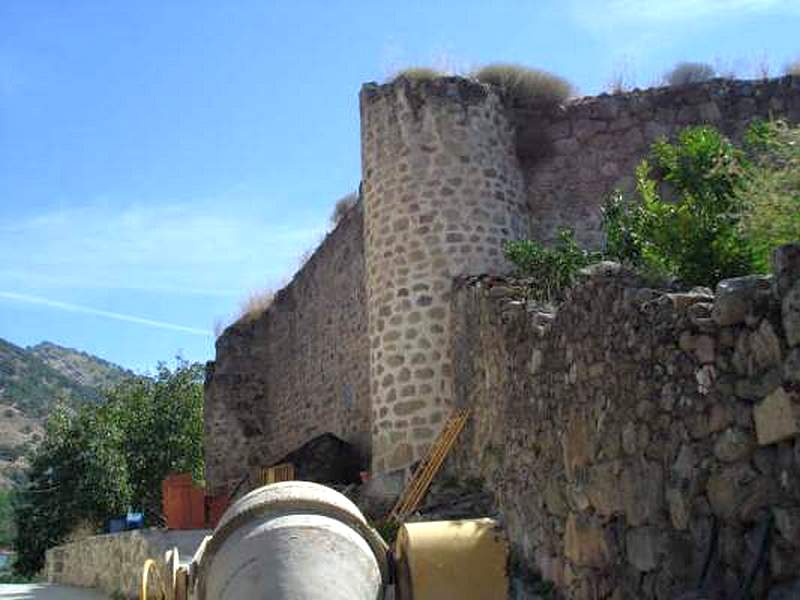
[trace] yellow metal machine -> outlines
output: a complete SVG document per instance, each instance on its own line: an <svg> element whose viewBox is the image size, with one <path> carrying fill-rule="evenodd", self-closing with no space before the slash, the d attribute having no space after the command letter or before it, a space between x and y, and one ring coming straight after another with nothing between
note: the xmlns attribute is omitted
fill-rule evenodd
<svg viewBox="0 0 800 600"><path fill-rule="evenodd" d="M504 600L508 593L507 569L508 545L505 536L495 521L487 519L410 523L401 524L396 543L390 548L349 499L332 489L311 482L287 481L261 487L244 496L228 509L213 533L206 538L190 562L182 564L176 550L171 550L160 564L149 560L144 567L141 598L173 600L389 600Z"/></svg>

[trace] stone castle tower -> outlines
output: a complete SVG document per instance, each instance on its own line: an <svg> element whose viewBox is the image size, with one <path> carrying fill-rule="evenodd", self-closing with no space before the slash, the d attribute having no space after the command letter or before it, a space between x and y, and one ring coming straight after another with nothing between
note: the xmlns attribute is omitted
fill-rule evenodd
<svg viewBox="0 0 800 600"><path fill-rule="evenodd" d="M516 157L515 130L499 94L489 86L459 78L412 82L404 78L385 85L368 84L361 90L362 168L368 332L370 351L370 388L372 419L372 470L377 474L404 468L423 457L455 401L450 343L450 297L453 276L485 272L503 272L508 269L502 253L503 241L529 237L529 225L523 177Z"/></svg>

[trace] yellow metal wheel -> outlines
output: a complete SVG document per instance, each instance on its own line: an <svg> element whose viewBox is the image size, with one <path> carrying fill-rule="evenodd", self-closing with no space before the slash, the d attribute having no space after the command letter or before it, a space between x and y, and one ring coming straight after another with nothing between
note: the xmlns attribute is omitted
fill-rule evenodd
<svg viewBox="0 0 800 600"><path fill-rule="evenodd" d="M169 600L162 576L157 564L153 559L147 559L143 566L140 593L140 600ZM157 587L155 593L152 593L151 586Z"/></svg>

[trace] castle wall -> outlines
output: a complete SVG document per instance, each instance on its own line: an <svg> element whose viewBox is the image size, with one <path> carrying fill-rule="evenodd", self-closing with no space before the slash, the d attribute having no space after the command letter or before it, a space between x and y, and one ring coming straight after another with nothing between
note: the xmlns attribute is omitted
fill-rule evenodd
<svg viewBox="0 0 800 600"><path fill-rule="evenodd" d="M631 190L634 184L633 175L636 164L647 155L651 143L663 136L674 137L683 127L705 123L712 125L735 140L740 140L749 122L756 118L782 117L800 123L800 78L785 77L762 82L719 80L676 88L668 87L579 99L557 108L545 110L522 106L515 107L515 120L518 130L518 148L526 181L527 198L531 213L533 238L545 241L554 239L559 227L573 227L580 241L596 247L601 244L600 209L607 194L615 188Z"/></svg>
<svg viewBox="0 0 800 600"><path fill-rule="evenodd" d="M707 598L736 598L761 553L765 567L754 580L751 597L796 597L800 590L800 282L800 245L785 254L776 280L756 276L722 283L715 297L707 292L671 293L647 288L633 275L608 262L592 267L555 313L543 313L519 300L522 291L513 279L488 276L463 280L453 294L453 319L456 398L474 410L445 467L454 476L481 479L494 496L518 561L552 584L565 598L676 598L699 583L708 560Z"/></svg>
<svg viewBox="0 0 800 600"><path fill-rule="evenodd" d="M370 428L368 354L363 237L363 214L359 207L349 212L296 275L290 284L278 293L269 309L254 321L241 320L227 328L216 342L216 361L207 368L205 399L205 453L207 481L212 488L236 481L255 467L271 465L319 434L330 432L358 447L367 464L370 450Z"/></svg>
<svg viewBox="0 0 800 600"><path fill-rule="evenodd" d="M411 82L404 79L382 86L368 84L361 91L362 153L362 190L364 195L371 390L373 419L372 464L376 474L403 468L423 457L452 404L452 361L449 355L450 292L454 275L507 270L501 243L529 235L521 174L516 160L514 132L498 94L483 85L455 77L428 82Z"/></svg>

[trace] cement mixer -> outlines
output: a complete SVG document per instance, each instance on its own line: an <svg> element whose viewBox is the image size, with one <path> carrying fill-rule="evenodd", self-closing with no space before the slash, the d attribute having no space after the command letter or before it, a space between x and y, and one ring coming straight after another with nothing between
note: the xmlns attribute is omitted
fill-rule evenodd
<svg viewBox="0 0 800 600"><path fill-rule="evenodd" d="M183 563L176 549L171 550L162 561L148 560L143 569L141 600L342 600L501 600L507 597L507 542L496 522L488 519L409 523L400 526L395 544L391 549L348 498L333 489L312 482L291 481L262 486L242 497L227 510L211 535L206 537L190 561Z"/></svg>

